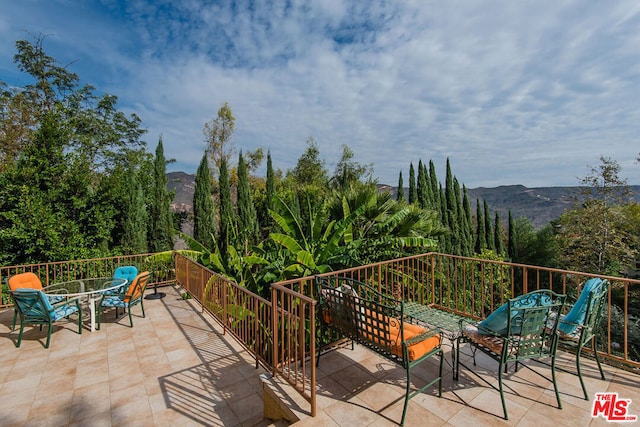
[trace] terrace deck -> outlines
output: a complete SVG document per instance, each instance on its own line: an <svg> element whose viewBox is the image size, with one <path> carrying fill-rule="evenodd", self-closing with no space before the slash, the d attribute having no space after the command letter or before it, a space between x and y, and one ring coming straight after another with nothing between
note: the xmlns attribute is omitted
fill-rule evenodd
<svg viewBox="0 0 640 427"><path fill-rule="evenodd" d="M81 425L104 426L129 425L154 426L193 425L228 426L264 426L273 424L262 419L262 391L259 377L264 372L230 335L223 335L219 326L209 315L202 314L195 300L181 300L178 289L164 288L167 298L145 302L146 318L134 316L134 328L129 328L126 317L114 324L111 312L101 330L92 333L86 328L80 336L74 331L73 324L59 323L52 336L50 350L42 347L46 333L31 329L26 332L21 348L15 348L14 334L10 330L13 310L0 312L0 423L4 426L40 425L52 426ZM454 382L449 374L444 376L443 397L438 399L436 388L410 400L406 425L488 426L499 425L537 426L576 425L611 426L602 417L591 419L592 401L583 401L577 376L558 372L563 410L556 409L552 387L526 370L508 374L505 383L510 415L509 421L502 420L498 394L463 371L459 382ZM317 373L318 414L314 419L304 414L309 405L298 408L302 418L295 426L395 426L402 413L405 371L359 345L353 351L347 346L325 354ZM631 399L630 413L640 415L640 376L605 365L606 381L600 381L594 361L587 360L585 374L589 392L617 392L621 398ZM479 355L480 372L488 379L495 377L496 363ZM437 368L435 361L424 365L416 374L431 378ZM560 364L572 367L572 355L562 352Z"/></svg>

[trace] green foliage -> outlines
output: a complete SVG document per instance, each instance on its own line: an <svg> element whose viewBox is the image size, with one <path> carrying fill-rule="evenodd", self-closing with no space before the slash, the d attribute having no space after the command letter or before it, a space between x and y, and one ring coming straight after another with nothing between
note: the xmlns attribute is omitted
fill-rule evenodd
<svg viewBox="0 0 640 427"><path fill-rule="evenodd" d="M628 200L628 188L625 181L619 178L620 165L610 159L601 156L601 165L597 168L591 168L590 173L581 181L584 185L582 201L577 201L573 209L564 212L559 221L558 239L563 267L576 270L593 273L616 275L627 269L634 268L638 250L638 242L637 226L628 227L634 221L629 221L626 216L634 211L633 203Z"/></svg>
<svg viewBox="0 0 640 427"><path fill-rule="evenodd" d="M215 166L219 171L223 159L227 164L234 152L234 148L232 144L231 138L235 129L235 118L228 102L224 102L218 111L216 117L204 125L203 132L207 146L207 151L211 158Z"/></svg>
<svg viewBox="0 0 640 427"><path fill-rule="evenodd" d="M397 201L400 202L405 202L404 186L403 181L402 171L400 171L399 174L398 182L397 197Z"/></svg>
<svg viewBox="0 0 640 427"><path fill-rule="evenodd" d="M413 165L413 163L410 163L409 176L409 198L408 200L409 204L413 204L417 203L418 199L418 195L416 181L415 171Z"/></svg>
<svg viewBox="0 0 640 427"><path fill-rule="evenodd" d="M149 228L148 237L150 250L154 252L159 252L169 250L173 248L173 223L170 208L171 196L167 189L166 162L163 146L162 139L160 137L155 153L153 176L153 184L149 209Z"/></svg>
<svg viewBox="0 0 640 427"><path fill-rule="evenodd" d="M206 153L202 158L196 174L193 201L194 224L193 229L193 237L200 242L206 247L213 247L215 232L215 214L212 193L211 176L208 164L208 159Z"/></svg>
<svg viewBox="0 0 640 427"><path fill-rule="evenodd" d="M220 220L219 225L219 236L218 241L219 249L222 254L226 253L228 248L232 245L234 237L235 219L231 198L231 193L228 173L226 159L222 158L220 163L219 176L219 193L220 212L219 216Z"/></svg>
<svg viewBox="0 0 640 427"><path fill-rule="evenodd" d="M238 233L238 244L244 246L245 248L249 245L253 245L257 242L258 228L257 216L253 202L248 182L246 167L243 158L241 151L239 155L238 166L237 207Z"/></svg>
<svg viewBox="0 0 640 427"><path fill-rule="evenodd" d="M373 183L374 181L372 177L373 171L372 165L362 165L354 160L355 154L351 148L346 145L342 145L343 153L336 165L333 177L331 179L332 186L335 188L342 188L344 189L358 182L365 184Z"/></svg>

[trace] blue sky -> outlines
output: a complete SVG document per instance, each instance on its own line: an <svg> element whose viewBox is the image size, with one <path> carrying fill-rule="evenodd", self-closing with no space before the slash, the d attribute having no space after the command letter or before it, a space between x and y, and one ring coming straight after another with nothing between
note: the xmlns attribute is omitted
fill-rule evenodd
<svg viewBox="0 0 640 427"><path fill-rule="evenodd" d="M344 143L354 150L357 162L372 164L379 182L396 185L400 169L407 184L409 163L434 161L440 180L444 181L447 157L458 180L470 188L520 184L530 187L576 185L603 156L616 160L629 184L640 184L640 164L635 163L640 151L640 4L637 0L609 2L583 1L339 1L238 1L3 0L0 18L0 79L17 86L26 82L12 62L16 39L30 39L28 32L46 34L45 50L99 91L117 95L121 110L139 115L148 131L145 138L152 153L162 133L166 156L177 160L168 169L194 173L205 149L202 128L227 100L236 118L235 147L246 151L260 147L270 150L275 168L291 169L305 149L308 137L314 137L330 172L339 159Z"/></svg>

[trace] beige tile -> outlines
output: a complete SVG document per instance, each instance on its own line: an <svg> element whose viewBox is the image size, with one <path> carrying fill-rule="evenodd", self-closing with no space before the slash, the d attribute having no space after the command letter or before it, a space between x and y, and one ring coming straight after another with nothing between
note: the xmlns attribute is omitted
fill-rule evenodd
<svg viewBox="0 0 640 427"><path fill-rule="evenodd" d="M77 334L73 323L62 322L54 329L50 350L43 347L47 333L28 327L21 348L15 348L16 333L9 332L13 310L0 312L0 351L3 367L0 371L0 425L44 425L113 426L117 425L192 426L208 425L227 426L252 426L283 425L262 420L262 390L258 376L265 371L255 367L255 360L207 314L202 314L193 301L182 301L175 290L167 288L164 300L145 301L146 318L135 310L134 327L130 329L127 317L113 318L115 313L109 312L101 330L90 333L85 322L82 335ZM564 410L557 409L552 385L524 368L513 374L513 366L505 377L507 404L510 420L503 420L499 394L463 368L458 382L452 380L450 367L445 366L442 398L437 398L437 384L410 400L405 425L481 426L510 425L543 427L549 425L611 425L602 418L591 419L592 395L598 391L618 392L621 397L632 399L631 413L640 414L640 375L605 366L606 380L601 380L594 360L585 358L583 367L591 400L584 401L578 379L573 373L557 373ZM332 427L340 425L384 426L397 425L402 415L407 371L365 348L346 343L322 355L317 374L317 417L309 417L309 405L299 397L302 420L295 425ZM412 386L414 390L437 374L437 358L433 358L412 371ZM497 385L497 363L479 353L477 370L483 378ZM575 370L575 355L561 352L557 365ZM472 367L472 357L463 353L463 360ZM305 361L308 374L314 361ZM445 356L450 361L450 349Z"/></svg>

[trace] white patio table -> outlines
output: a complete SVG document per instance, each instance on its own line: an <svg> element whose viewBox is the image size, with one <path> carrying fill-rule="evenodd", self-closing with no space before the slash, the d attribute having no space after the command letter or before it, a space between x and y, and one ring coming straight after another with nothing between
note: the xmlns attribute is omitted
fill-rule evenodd
<svg viewBox="0 0 640 427"><path fill-rule="evenodd" d="M95 331L95 325L96 303L101 297L103 293L117 289L126 284L127 280L123 278L103 277L98 278L90 278L80 279L52 284L43 288L44 293L51 296L78 297L87 302L90 310L90 318L91 332Z"/></svg>

